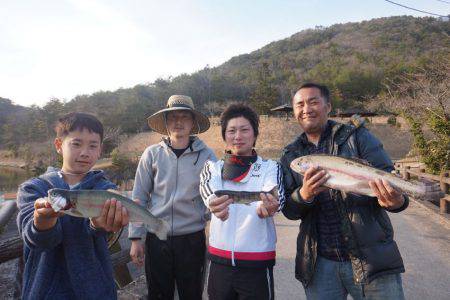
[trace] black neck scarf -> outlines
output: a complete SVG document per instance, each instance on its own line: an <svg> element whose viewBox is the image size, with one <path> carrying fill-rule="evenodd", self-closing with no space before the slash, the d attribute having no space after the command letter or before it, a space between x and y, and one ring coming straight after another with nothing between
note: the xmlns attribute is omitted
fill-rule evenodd
<svg viewBox="0 0 450 300"><path fill-rule="evenodd" d="M222 171L222 180L230 180L236 182L240 182L249 172L252 165L257 159L257 155L254 149L251 156L244 156L234 155L228 152L225 152L224 159L224 163Z"/></svg>

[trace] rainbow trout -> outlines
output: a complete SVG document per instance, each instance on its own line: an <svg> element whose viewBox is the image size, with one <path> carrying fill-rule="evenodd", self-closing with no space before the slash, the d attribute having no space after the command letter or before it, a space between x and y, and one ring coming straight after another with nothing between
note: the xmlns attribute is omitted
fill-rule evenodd
<svg viewBox="0 0 450 300"><path fill-rule="evenodd" d="M166 240L170 227L166 221L152 215L149 211L130 199L115 192L103 190L67 190L55 188L48 191L48 197L53 209L57 212L62 211L66 214L76 217L91 218L100 216L102 210L105 202L109 199L114 198L119 201L127 209L130 222L143 223L148 231L154 233L160 240Z"/></svg>
<svg viewBox="0 0 450 300"><path fill-rule="evenodd" d="M221 190L215 191L214 194L219 197L224 195L228 195L229 197L233 199L233 203L238 204L244 204L248 205L253 202L262 200L260 198L260 193L270 194L274 196L276 198L278 198L277 190L278 189L274 188L271 191L267 192L255 192L241 191Z"/></svg>
<svg viewBox="0 0 450 300"><path fill-rule="evenodd" d="M323 185L329 188L346 192L370 196L374 197L375 195L367 182L377 179L385 179L397 190L407 195L417 199L428 199L437 196L436 192L428 191L426 185L420 182L410 182L398 177L393 174L380 170L356 161L352 159L348 159L336 156L320 154L316 155L309 155L300 157L292 161L290 166L294 171L303 175L310 166L316 166L330 174L330 178Z"/></svg>

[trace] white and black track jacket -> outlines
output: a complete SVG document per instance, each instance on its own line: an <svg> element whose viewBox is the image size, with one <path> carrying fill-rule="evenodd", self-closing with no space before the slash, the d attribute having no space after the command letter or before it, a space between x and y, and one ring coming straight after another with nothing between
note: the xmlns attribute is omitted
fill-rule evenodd
<svg viewBox="0 0 450 300"><path fill-rule="evenodd" d="M230 204L229 209L229 218L223 222L212 214L210 226L209 245L208 250L210 259L215 262L235 266L264 267L275 265L276 233L273 217L261 218L256 213L258 202L256 198L250 205L238 204ZM264 160L258 156L257 160L252 166L245 178L238 182L222 179L221 175L224 162L220 160L215 162L208 161L205 165L201 174L200 193L207 207L209 207L209 201L215 196L214 192L218 190L226 190L256 192L268 192L277 186L280 209L283 207L285 199L281 166L273 160Z"/></svg>

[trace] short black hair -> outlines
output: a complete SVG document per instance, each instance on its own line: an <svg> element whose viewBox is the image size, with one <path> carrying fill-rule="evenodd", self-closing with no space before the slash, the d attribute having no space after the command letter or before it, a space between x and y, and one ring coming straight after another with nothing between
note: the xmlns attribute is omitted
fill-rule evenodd
<svg viewBox="0 0 450 300"><path fill-rule="evenodd" d="M256 139L259 133L259 116L251 107L244 103L233 103L228 106L222 113L220 117L221 131L223 139L225 141L225 133L229 120L234 118L243 117L249 121L253 129L254 133Z"/></svg>
<svg viewBox="0 0 450 300"><path fill-rule="evenodd" d="M316 88L320 91L321 95L326 101L328 103L330 103L330 92L327 86L319 84L312 82L308 82L303 84L298 88L297 92L298 91L304 88Z"/></svg>
<svg viewBox="0 0 450 300"><path fill-rule="evenodd" d="M58 119L55 126L56 138L62 138L68 135L69 133L77 130L82 131L84 128L92 132L96 133L100 135L100 141L103 141L104 130L101 122L93 115L86 113L77 112L73 112L64 115Z"/></svg>

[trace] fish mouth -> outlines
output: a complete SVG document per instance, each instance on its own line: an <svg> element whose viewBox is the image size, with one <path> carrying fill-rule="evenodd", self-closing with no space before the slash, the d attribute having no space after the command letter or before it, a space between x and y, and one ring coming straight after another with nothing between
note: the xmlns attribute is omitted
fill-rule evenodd
<svg viewBox="0 0 450 300"><path fill-rule="evenodd" d="M60 189L52 189L48 191L48 195L51 200L51 203L52 207L56 212L59 211L69 210L71 208L75 207L75 206L66 195L66 190Z"/></svg>

